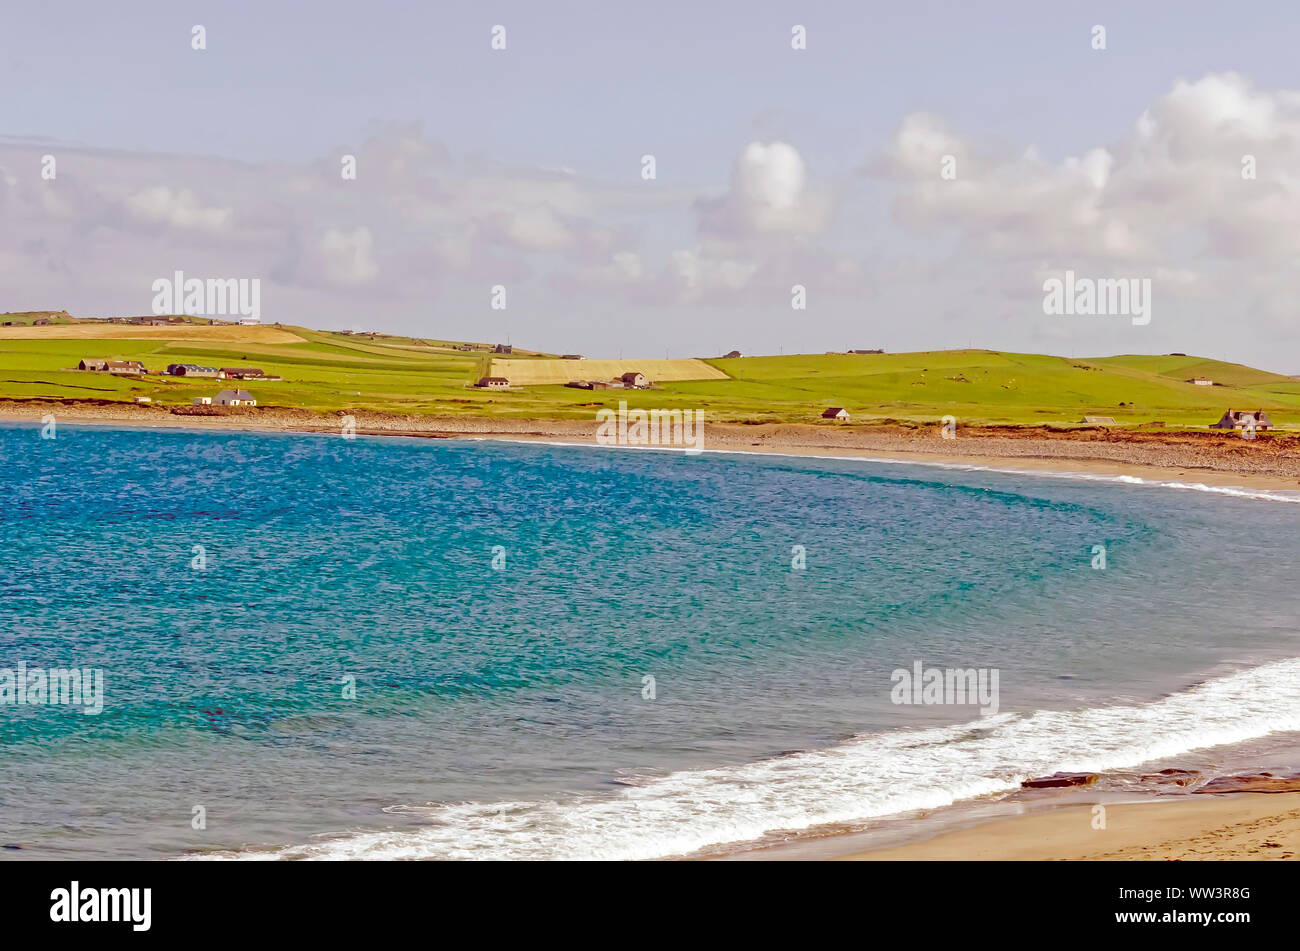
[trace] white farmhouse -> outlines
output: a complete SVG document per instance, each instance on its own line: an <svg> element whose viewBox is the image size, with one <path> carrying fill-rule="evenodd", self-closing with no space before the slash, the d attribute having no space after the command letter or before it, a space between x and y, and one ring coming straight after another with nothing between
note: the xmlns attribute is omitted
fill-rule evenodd
<svg viewBox="0 0 1300 951"><path fill-rule="evenodd" d="M230 406L257 406L256 401L248 391L240 389L238 390L222 390L217 396L214 401L217 405Z"/></svg>

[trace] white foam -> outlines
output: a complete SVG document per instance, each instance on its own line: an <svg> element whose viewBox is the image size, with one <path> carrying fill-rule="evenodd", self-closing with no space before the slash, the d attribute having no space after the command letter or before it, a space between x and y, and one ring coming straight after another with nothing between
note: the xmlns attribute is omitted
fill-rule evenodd
<svg viewBox="0 0 1300 951"><path fill-rule="evenodd" d="M637 859L688 854L705 848L755 840L775 831L793 831L947 805L960 800L1017 788L1023 778L1058 771L1093 771L1123 768L1193 750L1245 741L1275 732L1300 730L1300 661L1300 657L1242 671L1150 703L1025 714L1003 714L956 726L865 735L839 746L731 767L684 771L642 782L605 797L588 796L559 801L475 802L394 808L419 815L430 824L416 829L359 833L271 852L250 852L212 857L344 859Z"/></svg>

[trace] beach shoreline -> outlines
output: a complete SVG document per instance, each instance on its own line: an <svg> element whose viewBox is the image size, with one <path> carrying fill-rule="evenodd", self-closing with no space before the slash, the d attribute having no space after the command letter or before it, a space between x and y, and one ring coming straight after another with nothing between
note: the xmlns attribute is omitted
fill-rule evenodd
<svg viewBox="0 0 1300 951"><path fill-rule="evenodd" d="M1300 854L1300 792L1274 794L1246 793L1217 796L1165 796L1104 804L1104 814L1094 805L1076 803L993 819L900 845L850 852L833 858L843 861L949 861L982 860L1024 861L1199 860L1295 860Z"/></svg>
<svg viewBox="0 0 1300 951"><path fill-rule="evenodd" d="M707 423L702 444L704 452L732 452L868 460L1110 478L1130 477L1147 481L1274 492L1300 492L1300 437L1260 434L1255 441L1217 432L1112 430L1097 428L1060 430L1043 427L968 427L947 440L936 430L884 424L847 426L783 423ZM241 432L341 435L344 417L265 407L234 410L221 415L174 414L160 406L0 400L0 423L38 426L47 414L61 424ZM421 417L359 412L352 414L356 435L483 439L597 446L596 421L466 417ZM673 447L612 447L660 450Z"/></svg>

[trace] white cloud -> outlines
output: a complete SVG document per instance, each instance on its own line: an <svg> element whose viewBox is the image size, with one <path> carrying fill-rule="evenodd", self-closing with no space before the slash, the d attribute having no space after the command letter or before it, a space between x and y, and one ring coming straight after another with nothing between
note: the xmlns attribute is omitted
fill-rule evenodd
<svg viewBox="0 0 1300 951"><path fill-rule="evenodd" d="M741 239L753 235L815 232L821 230L828 216L829 204L826 197L809 189L806 163L794 146L779 141L768 144L752 142L735 158L729 191L719 198L703 200L698 204L701 214L700 228L703 233Z"/></svg>
<svg viewBox="0 0 1300 951"><path fill-rule="evenodd" d="M373 259L373 240L369 228L362 226L355 229L349 234L335 228L330 228L321 235L316 245L317 261L322 277L329 283L344 287L353 287L370 283L378 274L378 269Z"/></svg>
<svg viewBox="0 0 1300 951"><path fill-rule="evenodd" d="M142 221L184 229L194 229L218 232L229 228L234 212L229 208L204 207L192 190L182 188L174 191L170 186L160 185L144 189L131 195L125 200L124 205L130 215Z"/></svg>

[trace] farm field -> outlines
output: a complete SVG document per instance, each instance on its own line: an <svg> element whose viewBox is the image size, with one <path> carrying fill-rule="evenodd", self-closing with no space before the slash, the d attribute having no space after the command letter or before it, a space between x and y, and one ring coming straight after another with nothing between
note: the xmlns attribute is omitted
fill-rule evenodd
<svg viewBox="0 0 1300 951"><path fill-rule="evenodd" d="M888 420L928 425L950 414L966 425L1079 425L1084 415L1113 417L1117 424L1204 428L1228 409L1267 410L1280 428L1300 428L1300 380L1247 367L1194 356L1114 356L1088 359L977 350L881 354L820 354L672 360L567 360L519 351L503 359L483 350L457 350L458 342L383 335L347 335L287 325L281 327L191 324L160 327L66 321L46 326L0 327L0 399L130 400L145 395L158 405L178 405L236 384L250 390L261 406L332 412L355 410L418 415L574 419L592 418L596 409L626 402L630 407L700 409L713 421L810 422L829 406L845 406L856 425ZM140 360L152 371L173 363L257 367L284 380L255 383L150 376L135 378L73 370L82 358ZM607 379L637 369L654 381L654 389L587 391L562 386L569 379ZM510 390L490 392L469 386L479 375L506 375L514 385ZM1222 385L1197 386L1185 381L1196 375Z"/></svg>
<svg viewBox="0 0 1300 951"><path fill-rule="evenodd" d="M574 380L594 380L607 381L632 371L638 371L657 382L709 379L724 380L728 378L725 372L701 359L594 360L530 359L493 358L491 374L508 378L513 384L522 385L562 384Z"/></svg>

